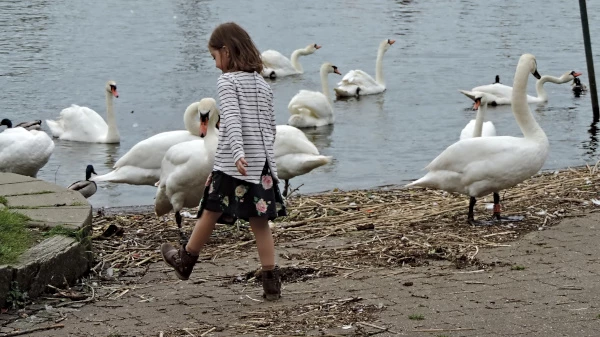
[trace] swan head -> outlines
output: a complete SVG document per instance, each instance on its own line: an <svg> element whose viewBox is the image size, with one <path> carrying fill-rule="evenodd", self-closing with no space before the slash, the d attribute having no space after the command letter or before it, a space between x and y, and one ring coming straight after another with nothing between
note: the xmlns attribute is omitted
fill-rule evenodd
<svg viewBox="0 0 600 337"><path fill-rule="evenodd" d="M106 91L110 94L111 94L118 99L119 95L117 91L117 85L115 81L110 80L110 81L107 82L106 87Z"/></svg>
<svg viewBox="0 0 600 337"><path fill-rule="evenodd" d="M319 45L315 43L309 45L305 48L305 52L307 55L310 54L314 53L314 52L322 47L322 46Z"/></svg>
<svg viewBox="0 0 600 337"><path fill-rule="evenodd" d="M86 180L88 180L90 179L92 174L97 175L97 174L94 169L93 165L87 165L86 170Z"/></svg>
<svg viewBox="0 0 600 337"><path fill-rule="evenodd" d="M481 105L486 105L493 102L494 98L488 94L484 92L477 92L474 97L475 97L475 102L473 106L473 110L477 110Z"/></svg>
<svg viewBox="0 0 600 337"><path fill-rule="evenodd" d="M393 45L396 41L392 39L385 39L387 40L383 40L380 45L380 50L381 48L382 52L386 52L392 44Z"/></svg>
<svg viewBox="0 0 600 337"><path fill-rule="evenodd" d="M565 80L565 82L577 79L577 77L582 75L582 73L581 72L571 71L572 72L568 72L562 75L561 78Z"/></svg>
<svg viewBox="0 0 600 337"><path fill-rule="evenodd" d="M12 128L12 122L8 119L4 118L6 119L2 119L2 121L0 121L0 126L3 125L4 125L8 128Z"/></svg>
<svg viewBox="0 0 600 337"><path fill-rule="evenodd" d="M200 116L200 137L204 138L208 133L208 129L209 123L213 126L217 127L220 119L220 112L217 106L216 101L212 98L203 98L198 105L198 112Z"/></svg>
<svg viewBox="0 0 600 337"><path fill-rule="evenodd" d="M537 62L535 56L531 54L524 54L520 57L519 62L519 64L524 63L529 69L531 73L535 78L539 80L541 77L537 69Z"/></svg>
<svg viewBox="0 0 600 337"><path fill-rule="evenodd" d="M320 70L322 74L323 73L327 74L330 73L335 73L341 75L340 70L339 72L338 67L328 62L324 63L323 63Z"/></svg>

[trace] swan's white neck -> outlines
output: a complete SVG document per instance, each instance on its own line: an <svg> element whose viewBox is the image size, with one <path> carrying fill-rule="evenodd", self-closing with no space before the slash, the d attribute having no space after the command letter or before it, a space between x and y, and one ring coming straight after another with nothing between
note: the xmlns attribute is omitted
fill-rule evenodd
<svg viewBox="0 0 600 337"><path fill-rule="evenodd" d="M543 86L547 82L555 83L557 84L561 84L570 81L569 77L567 76L559 78L553 76L547 75L543 75L536 83L536 90L538 98L539 98L544 102L548 100L547 92L546 91Z"/></svg>
<svg viewBox="0 0 600 337"><path fill-rule="evenodd" d="M120 136L117 127L116 122L116 118L114 112L113 99L113 95L110 91L106 91L106 99L107 115L107 119L108 131L106 137L106 142L108 143L115 142L119 142Z"/></svg>
<svg viewBox="0 0 600 337"><path fill-rule="evenodd" d="M301 64L299 62L299 57L302 56L309 54L307 48L302 48L294 51L291 55L290 62L291 60L292 65L296 70L296 71L301 73L303 72L303 68Z"/></svg>
<svg viewBox="0 0 600 337"><path fill-rule="evenodd" d="M375 79L377 83L385 87L385 83L382 66L384 53L385 53L385 44L382 44L378 50L378 52L376 62L376 77Z"/></svg>
<svg viewBox="0 0 600 337"><path fill-rule="evenodd" d="M329 89L328 78L328 73L327 68L323 67L320 71L321 81L322 85L322 89L323 93L326 97L329 103L330 99Z"/></svg>
<svg viewBox="0 0 600 337"><path fill-rule="evenodd" d="M218 143L218 130L216 127L219 117L219 111L215 106L216 112L213 116L213 118L209 119L209 123L207 131L207 135L204 138L204 143L206 148L212 151L216 151Z"/></svg>
<svg viewBox="0 0 600 337"><path fill-rule="evenodd" d="M487 109L487 103L481 103L477 111L476 115L475 128L474 126L473 138L480 137L482 136L482 132L483 124L484 122Z"/></svg>
<svg viewBox="0 0 600 337"><path fill-rule="evenodd" d="M185 110L183 119L186 130L191 134L196 136L200 136L200 123L198 113L198 109L199 101L192 104Z"/></svg>
<svg viewBox="0 0 600 337"><path fill-rule="evenodd" d="M529 68L526 62L519 62L516 71L514 79L512 95L512 108L514 116L525 138L534 140L547 142L547 139L546 135L534 118L528 106L526 90L528 78L530 74Z"/></svg>

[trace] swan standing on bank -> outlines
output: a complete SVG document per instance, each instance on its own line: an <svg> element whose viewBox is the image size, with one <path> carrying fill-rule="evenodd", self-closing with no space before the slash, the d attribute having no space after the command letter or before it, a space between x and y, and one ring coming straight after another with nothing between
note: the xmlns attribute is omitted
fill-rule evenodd
<svg viewBox="0 0 600 337"><path fill-rule="evenodd" d="M7 129L0 134L0 172L10 172L27 176L36 177L38 172L48 161L54 149L55 145L49 135L42 131L33 130L31 131L20 127Z"/></svg>
<svg viewBox="0 0 600 337"><path fill-rule="evenodd" d="M330 63L326 62L320 68L320 73L322 88L322 92L315 91L301 90L289 101L288 108L291 114L287 124L300 128L307 127L316 127L333 124L334 120L333 109L331 102L329 91L328 76L329 73L335 73L341 75L337 67Z"/></svg>
<svg viewBox="0 0 600 337"><path fill-rule="evenodd" d="M200 139L188 141L177 144L168 149L162 160L160 174L160 180L155 183L158 187L155 200L155 212L158 217L174 210L176 221L181 231L181 217L180 212L183 207L197 207L203 195L206 181L213 168L214 161L218 143L218 133L217 126L220 112L213 98L205 98L203 103L210 101L210 104L203 104L200 113L201 124Z"/></svg>
<svg viewBox="0 0 600 337"><path fill-rule="evenodd" d="M473 88L471 91L459 90L462 93L473 100L478 92L484 92L493 95L491 102L492 105L502 105L511 104L511 100L513 88L509 86L498 83L487 85L485 85ZM558 84L562 84L573 80L582 73L572 71L564 73L560 78L548 75L542 76L536 83L536 87L537 97L527 95L527 103L542 103L548 101L548 96L546 91L543 86L547 82Z"/></svg>
<svg viewBox="0 0 600 337"><path fill-rule="evenodd" d="M8 128L19 127L21 127L28 130L41 130L41 126L42 122L41 120L37 120L26 122L22 122L18 124L13 126L12 121L8 119L2 119L2 121L0 121L0 126L4 125Z"/></svg>
<svg viewBox="0 0 600 337"><path fill-rule="evenodd" d="M527 80L530 73L539 78L535 57L530 54L523 54L520 58L515 73L512 96L512 109L516 120L524 136L523 138L506 136L472 138L458 141L446 149L426 167L429 172L423 177L414 182L407 185L409 187L416 186L432 188L464 194L470 196L468 220L471 224L483 224L474 220L474 208L477 198L494 192L494 218L500 218L500 206L497 192L514 186L522 182L538 172L546 161L549 150L549 144L546 135L534 118L529 109L526 92Z"/></svg>
<svg viewBox="0 0 600 337"><path fill-rule="evenodd" d="M263 69L261 73L263 77L275 78L298 74L302 74L304 72L298 57L312 54L317 50L322 47L316 44L311 44L306 47L295 50L291 55L290 60L279 52L274 50L267 50L262 53L261 57L263 64Z"/></svg>
<svg viewBox="0 0 600 337"><path fill-rule="evenodd" d="M460 136L460 140L477 137L492 137L496 136L496 132L494 124L490 121L485 121L487 109L487 105L490 100L490 95L483 93L478 93L476 97L473 109L477 110L476 119L471 121L465 126L461 132Z"/></svg>
<svg viewBox="0 0 600 337"><path fill-rule="evenodd" d="M97 190L97 186L95 182L89 180L92 174L97 174L94 169L92 165L87 165L86 170L85 180L76 181L67 187L67 189L77 191L81 193L86 199L90 197L95 194Z"/></svg>
<svg viewBox="0 0 600 337"><path fill-rule="evenodd" d="M117 127L113 104L113 96L117 98L119 97L117 90L116 82L112 81L108 81L105 88L106 94L107 118L107 122L97 113L91 109L73 104L71 107L63 109L60 113L59 119L55 121L51 120L46 120L53 136L62 140L96 143L120 143L120 136Z"/></svg>
<svg viewBox="0 0 600 337"><path fill-rule="evenodd" d="M274 151L278 174L278 178L285 181L285 187L282 196L287 197L289 186L289 180L297 176L305 174L320 166L327 164L331 162L331 157L320 155L318 150L314 144L308 140L304 132L292 126L286 125L276 125L276 135L274 145Z"/></svg>
<svg viewBox="0 0 600 337"><path fill-rule="evenodd" d="M160 179L161 171L161 163L166 152L174 145L184 142L200 139L200 124L198 117L200 111L208 111L216 108L216 102L211 98L205 98L200 101L190 104L185 110L183 119L186 130L182 130L170 131L157 134L139 142L135 145L123 156L117 161L113 167L113 171L103 175L97 176L92 178L93 181L105 181L115 183L124 183L136 185L149 185L154 186L156 182Z"/></svg>
<svg viewBox="0 0 600 337"><path fill-rule="evenodd" d="M387 39L381 42L378 49L376 61L376 78L374 79L368 74L361 70L352 70L347 73L334 89L337 97L344 97L364 95L375 94L383 92L386 88L382 66L383 60L383 56L390 46L395 43L395 40Z"/></svg>

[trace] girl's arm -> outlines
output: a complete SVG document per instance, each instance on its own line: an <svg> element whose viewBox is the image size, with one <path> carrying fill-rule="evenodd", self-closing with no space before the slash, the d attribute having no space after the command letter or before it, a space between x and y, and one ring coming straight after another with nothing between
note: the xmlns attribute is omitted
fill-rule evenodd
<svg viewBox="0 0 600 337"><path fill-rule="evenodd" d="M220 76L217 83L217 89L219 97L222 122L225 126L225 135L233 154L234 163L237 163L239 159L245 157L243 146L242 131L242 122L237 95L234 83L223 76Z"/></svg>

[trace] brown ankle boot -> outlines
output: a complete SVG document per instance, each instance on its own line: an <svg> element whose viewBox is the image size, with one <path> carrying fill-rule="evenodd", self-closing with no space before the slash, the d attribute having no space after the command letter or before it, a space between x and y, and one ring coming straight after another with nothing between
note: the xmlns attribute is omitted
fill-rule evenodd
<svg viewBox="0 0 600 337"><path fill-rule="evenodd" d="M169 243L165 243L161 245L161 251L163 259L166 263L175 269L175 272L178 278L182 280L188 280L191 273L197 260L198 260L198 255L194 256L185 251L185 246L181 246L179 250L177 249Z"/></svg>
<svg viewBox="0 0 600 337"><path fill-rule="evenodd" d="M273 270L263 270L262 273L263 294L263 298L270 301L279 299L281 296L281 276L280 269L277 265Z"/></svg>

